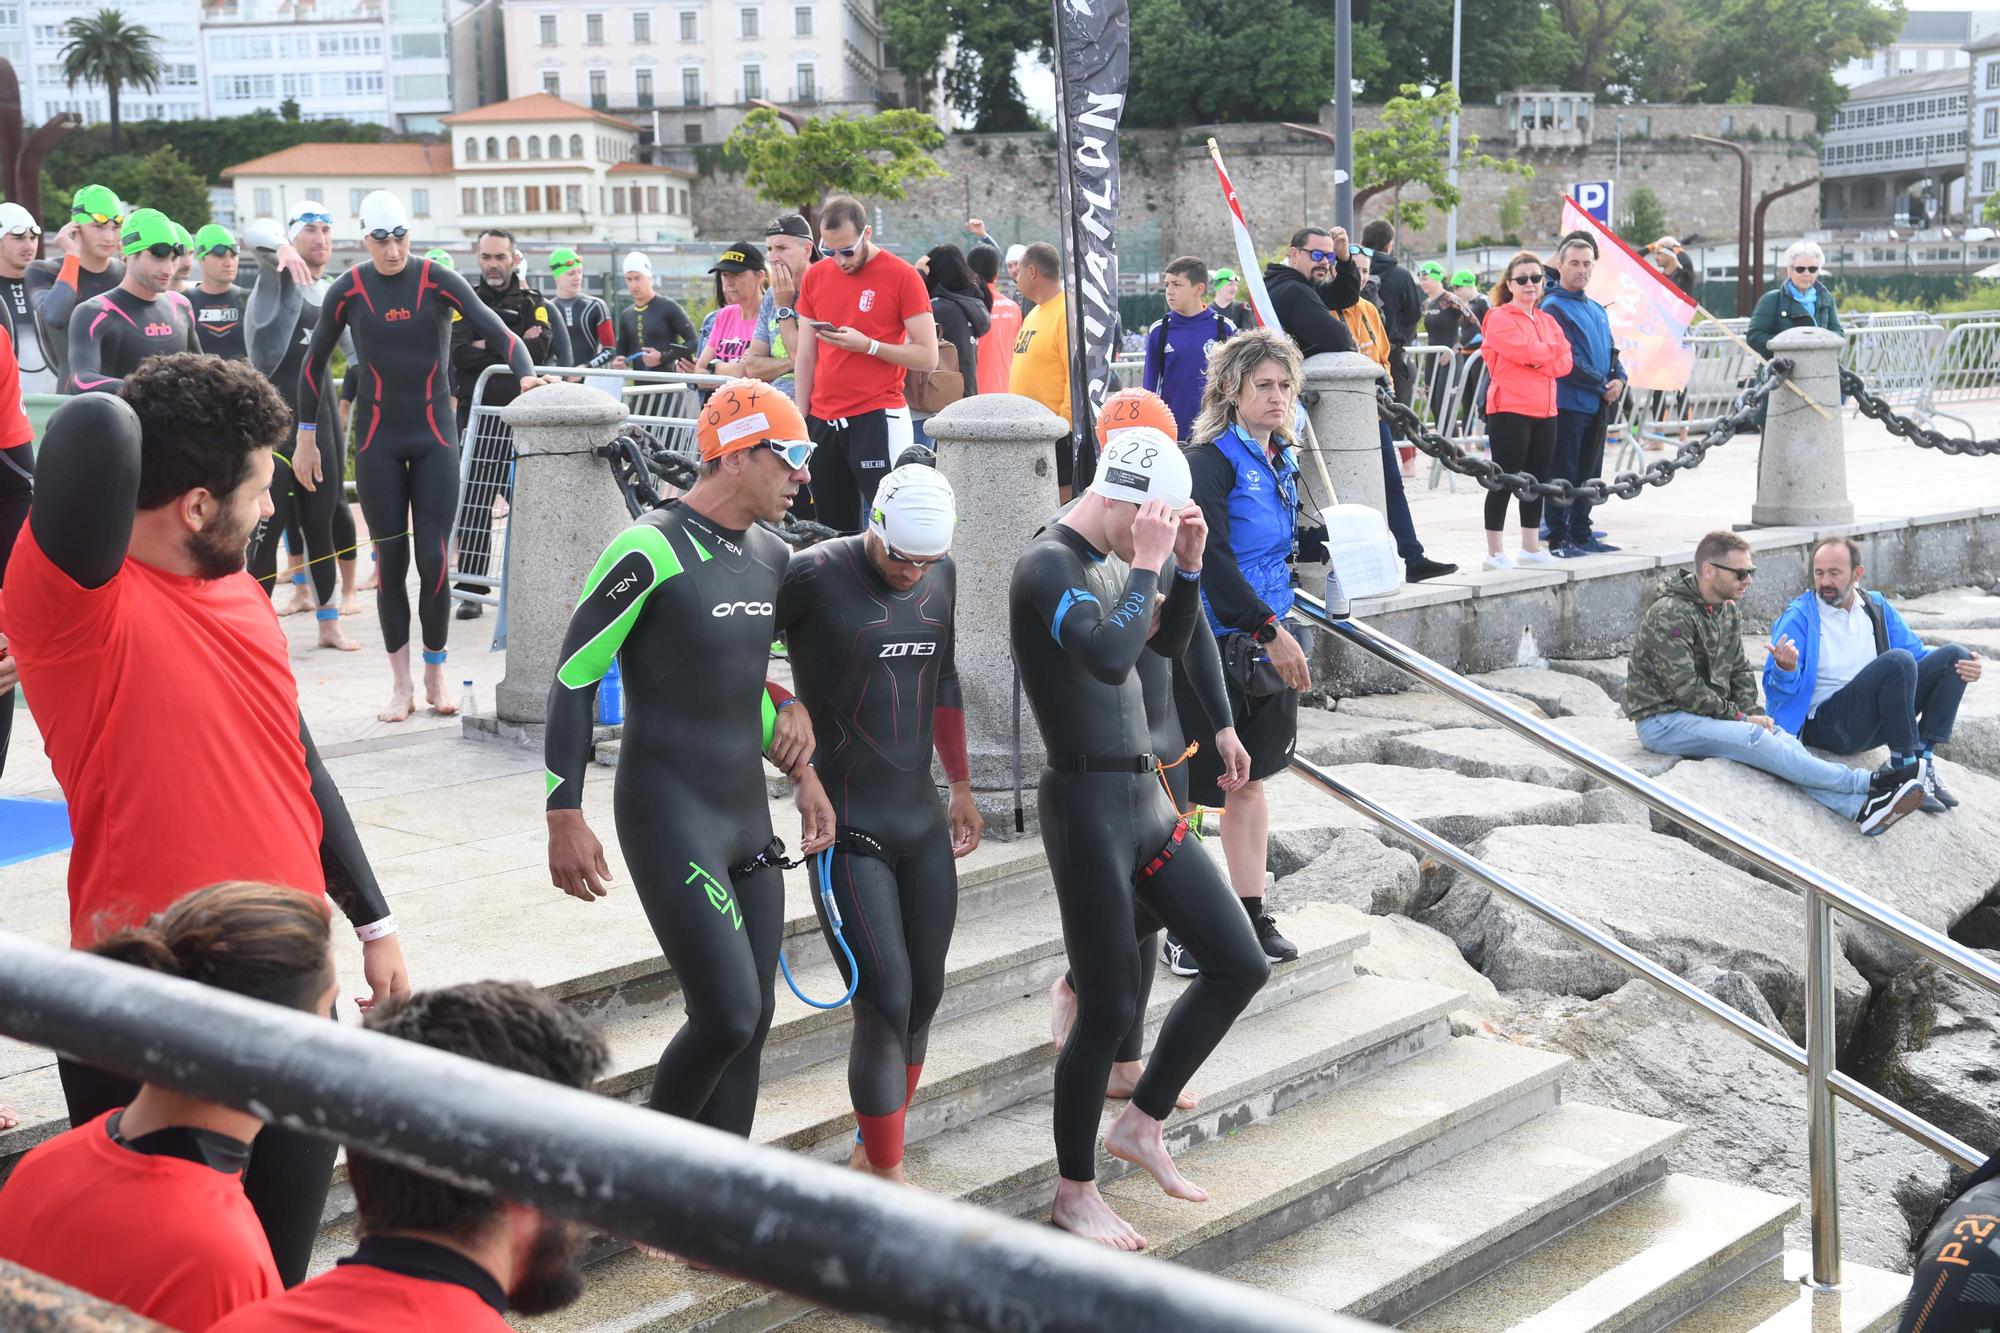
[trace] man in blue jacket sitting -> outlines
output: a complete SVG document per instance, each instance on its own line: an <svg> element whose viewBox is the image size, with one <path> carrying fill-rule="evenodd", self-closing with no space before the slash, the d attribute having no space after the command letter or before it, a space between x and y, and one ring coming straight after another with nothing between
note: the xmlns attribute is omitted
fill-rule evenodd
<svg viewBox="0 0 2000 1333"><path fill-rule="evenodd" d="M1812 553L1813 588L1794 599L1776 623L1762 683L1772 719L1811 747L1845 755L1887 744L1894 766L1918 762L1926 796L1922 810L1939 814L1960 804L1938 778L1932 749L1949 740L1964 687L1982 677L1983 660L1961 645L1926 646L1884 597L1859 586L1865 572L1857 543L1843 536L1820 541Z"/></svg>
<svg viewBox="0 0 2000 1333"><path fill-rule="evenodd" d="M1561 241L1555 259L1559 281L1547 284L1541 307L1561 325L1572 348L1572 370L1557 382L1556 446L1551 465L1551 478L1580 483L1595 478L1601 469L1609 419L1626 388L1626 378L1605 308L1586 293L1598 254L1595 240L1585 232L1572 232ZM1545 537L1551 554L1564 559L1619 549L1593 536L1590 502L1580 499L1570 505L1545 505Z"/></svg>

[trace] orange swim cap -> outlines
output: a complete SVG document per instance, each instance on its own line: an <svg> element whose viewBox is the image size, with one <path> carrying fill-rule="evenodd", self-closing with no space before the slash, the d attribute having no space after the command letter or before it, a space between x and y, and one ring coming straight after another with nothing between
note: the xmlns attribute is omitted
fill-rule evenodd
<svg viewBox="0 0 2000 1333"><path fill-rule="evenodd" d="M1159 395L1151 391L1138 388L1127 388L1112 394L1104 401L1097 416L1096 433L1100 446L1106 443L1113 431L1145 426L1161 430L1170 440L1178 437L1179 429L1171 410Z"/></svg>
<svg viewBox="0 0 2000 1333"><path fill-rule="evenodd" d="M699 411L696 433L700 456L704 462L773 440L785 443L810 442L804 418L792 400L766 382L742 377L722 385Z"/></svg>

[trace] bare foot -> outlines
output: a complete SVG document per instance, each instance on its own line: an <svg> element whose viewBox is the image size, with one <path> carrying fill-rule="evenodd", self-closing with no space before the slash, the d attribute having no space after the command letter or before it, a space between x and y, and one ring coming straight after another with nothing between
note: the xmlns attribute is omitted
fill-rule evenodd
<svg viewBox="0 0 2000 1333"><path fill-rule="evenodd" d="M439 716L450 716L459 713L459 706L451 697L445 682L442 665L427 665L424 674L424 686L427 703L432 712Z"/></svg>
<svg viewBox="0 0 2000 1333"><path fill-rule="evenodd" d="M701 1261L677 1255L665 1250L638 1242L632 1241L633 1249L644 1257L655 1260L679 1264L700 1271L715 1271L714 1266Z"/></svg>
<svg viewBox="0 0 2000 1333"><path fill-rule="evenodd" d="M1131 1097L1146 1067L1144 1061L1114 1062L1105 1095L1110 1099L1126 1100ZM1176 1109L1191 1110L1199 1106L1199 1097L1184 1090L1176 1098Z"/></svg>
<svg viewBox="0 0 2000 1333"><path fill-rule="evenodd" d="M1144 1237L1115 1213L1103 1199L1094 1182L1076 1182L1061 1178L1052 1207L1051 1221L1057 1227L1085 1239L1117 1250L1136 1251L1145 1249L1148 1243Z"/></svg>
<svg viewBox="0 0 2000 1333"><path fill-rule="evenodd" d="M14 1108L8 1105L0 1105L0 1131L10 1130L19 1126L21 1120L19 1115Z"/></svg>
<svg viewBox="0 0 2000 1333"><path fill-rule="evenodd" d="M378 713L378 720L386 722L402 722L408 720L413 710L413 694L399 688L392 696L391 703Z"/></svg>
<svg viewBox="0 0 2000 1333"><path fill-rule="evenodd" d="M356 616L361 614L361 604L354 590L347 590L343 594L339 603L339 609L342 616Z"/></svg>
<svg viewBox="0 0 2000 1333"><path fill-rule="evenodd" d="M357 584L357 590L363 592L377 590L379 582L377 574L371 570L371 573Z"/></svg>
<svg viewBox="0 0 2000 1333"><path fill-rule="evenodd" d="M1163 1122L1152 1118L1135 1106L1127 1105L1105 1134L1104 1146L1111 1155L1146 1170L1168 1196L1198 1203L1208 1200L1208 1193L1183 1177L1168 1154L1163 1138Z"/></svg>
<svg viewBox="0 0 2000 1333"><path fill-rule="evenodd" d="M899 1161L896 1165L885 1169L879 1169L873 1166L867 1156L864 1145L857 1142L853 1148L848 1165L850 1169L898 1185L907 1186L903 1163Z"/></svg>
<svg viewBox="0 0 2000 1333"><path fill-rule="evenodd" d="M1052 1042L1059 1051L1063 1048L1075 1019L1077 1007L1077 997L1065 978L1059 976L1051 985L1049 992L1051 1007L1051 1030Z"/></svg>
<svg viewBox="0 0 2000 1333"><path fill-rule="evenodd" d="M318 609L308 585L307 589L296 589L290 601L279 608L278 613L282 618L311 612Z"/></svg>
<svg viewBox="0 0 2000 1333"><path fill-rule="evenodd" d="M346 652L356 652L360 645L344 633L337 620L327 620L319 622L318 633L318 647Z"/></svg>

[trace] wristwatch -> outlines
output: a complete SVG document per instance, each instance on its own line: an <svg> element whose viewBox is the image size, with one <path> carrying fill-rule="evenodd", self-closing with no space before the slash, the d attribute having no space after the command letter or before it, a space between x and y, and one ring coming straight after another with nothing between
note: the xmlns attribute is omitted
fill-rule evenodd
<svg viewBox="0 0 2000 1333"><path fill-rule="evenodd" d="M797 313L792 307L778 307L774 313L774 320L782 322L796 321Z"/></svg>
<svg viewBox="0 0 2000 1333"><path fill-rule="evenodd" d="M1263 644L1274 642L1278 632L1277 620L1274 616L1252 631L1256 641Z"/></svg>

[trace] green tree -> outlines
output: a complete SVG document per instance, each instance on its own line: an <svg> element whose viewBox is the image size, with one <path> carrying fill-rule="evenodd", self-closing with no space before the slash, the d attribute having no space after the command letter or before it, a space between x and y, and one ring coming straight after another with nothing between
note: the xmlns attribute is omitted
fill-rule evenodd
<svg viewBox="0 0 2000 1333"><path fill-rule="evenodd" d="M1462 7L1460 89L1468 105L1491 105L1495 96L1532 80L1526 72L1567 70L1575 59L1575 44L1542 0L1478 0ZM1451 51L1453 0L1353 0L1354 45L1353 64L1364 101L1383 101L1407 83L1440 86L1452 78Z"/></svg>
<svg viewBox="0 0 2000 1333"><path fill-rule="evenodd" d="M380 142L392 137L379 125L334 120L290 123L268 109L242 116L183 121L144 120L124 124L125 151L144 154L171 144L192 168L210 183L220 183L223 169L305 142ZM83 126L59 141L46 160L58 180L89 181L100 159L113 155L106 125Z"/></svg>
<svg viewBox="0 0 2000 1333"><path fill-rule="evenodd" d="M1621 231L1624 238L1635 245L1646 245L1653 239L1668 233L1665 209L1658 195L1649 186L1640 185L1631 192L1623 216Z"/></svg>
<svg viewBox="0 0 2000 1333"><path fill-rule="evenodd" d="M1519 183L1508 186L1499 206L1498 219L1504 241L1519 245L1521 232L1526 220L1529 201L1525 190Z"/></svg>
<svg viewBox="0 0 2000 1333"><path fill-rule="evenodd" d="M1428 217L1427 201L1447 210L1460 201L1460 192L1449 183L1449 118L1462 108L1457 93L1448 83L1434 92L1409 84L1383 106L1379 124L1353 135L1355 184L1369 193L1391 192L1395 200L1387 216L1400 226L1423 227ZM1476 135L1461 139L1460 166L1531 177L1533 169L1513 159L1500 159L1478 152ZM1429 199L1402 199L1405 186L1421 186Z"/></svg>
<svg viewBox="0 0 2000 1333"><path fill-rule="evenodd" d="M1124 123L1134 127L1164 127L1218 121L1313 119L1335 93L1333 29L1321 7L1306 0L1133 0L1131 8L1131 71Z"/></svg>
<svg viewBox="0 0 2000 1333"><path fill-rule="evenodd" d="M147 28L129 24L118 10L102 9L88 18L70 18L64 28L69 40L59 53L65 78L72 91L80 83L97 83L105 88L108 100L111 148L114 154L120 151L120 102L122 89L127 86L150 92L158 90L162 67L157 36Z"/></svg>
<svg viewBox="0 0 2000 1333"><path fill-rule="evenodd" d="M1832 74L1843 63L1890 43L1902 29L1905 17L1902 0L1690 0L1689 8L1705 29L1693 68L1706 101L1745 101L1812 108L1824 127L1845 99L1845 93Z"/></svg>
<svg viewBox="0 0 2000 1333"><path fill-rule="evenodd" d="M772 110L762 108L752 111L722 145L723 152L744 162L744 179L765 201L800 211L817 224L817 206L829 195L839 193L870 199L900 200L906 196L906 182L945 174L930 154L944 142L936 123L923 112L908 109L885 111L869 117L829 116L806 119L793 132Z"/></svg>
<svg viewBox="0 0 2000 1333"><path fill-rule="evenodd" d="M76 181L56 195L65 206L63 221L67 222L66 205L76 189L87 183L103 184L118 194L130 207L154 207L192 231L211 221L212 215L207 183L169 144L145 155L125 154L104 159L93 166L89 179Z"/></svg>
<svg viewBox="0 0 2000 1333"><path fill-rule="evenodd" d="M1605 93L1618 72L1625 52L1647 41L1650 24L1658 11L1681 0L1548 0L1551 14L1573 43L1574 55L1558 86L1567 89Z"/></svg>
<svg viewBox="0 0 2000 1333"><path fill-rule="evenodd" d="M1990 225L2000 224L2000 192L1987 196L1982 206L1980 216L1981 222Z"/></svg>
<svg viewBox="0 0 2000 1333"><path fill-rule="evenodd" d="M970 120L975 130L989 132L1028 130L1042 127L1024 101L1015 73L1016 56L1024 51L1048 58L1051 49L1052 12L1042 4L998 4L980 0L881 0L877 15L896 53L899 67L908 71L934 70L942 63L949 42L954 56L945 73L945 101Z"/></svg>
<svg viewBox="0 0 2000 1333"><path fill-rule="evenodd" d="M289 123L297 123L301 121L302 115L301 106L295 97L288 97L280 103L279 114L281 119Z"/></svg>

